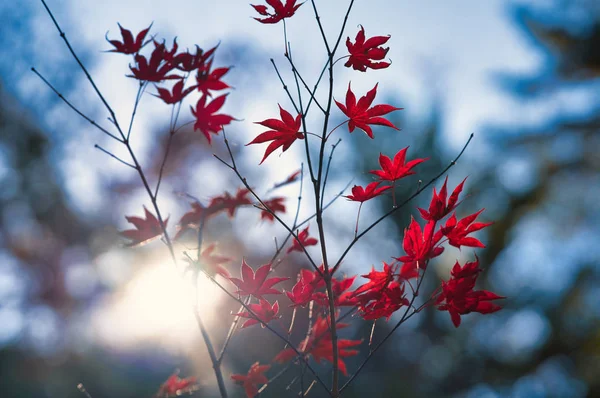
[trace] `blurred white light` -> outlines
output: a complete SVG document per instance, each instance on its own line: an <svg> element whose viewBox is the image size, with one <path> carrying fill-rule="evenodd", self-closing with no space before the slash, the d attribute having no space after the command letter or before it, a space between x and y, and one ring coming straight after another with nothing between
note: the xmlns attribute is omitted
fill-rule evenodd
<svg viewBox="0 0 600 398"><path fill-rule="evenodd" d="M193 301L195 297L195 290L189 278L184 279L178 271L168 264L168 260L161 264L149 265L132 277L131 281L110 297L100 307L93 321L99 340L117 348L123 348L158 344L169 350L178 351L187 347L196 340L199 334L193 310ZM211 310L222 295L214 284L202 275L198 282L198 305L206 326L210 327L215 314Z"/></svg>

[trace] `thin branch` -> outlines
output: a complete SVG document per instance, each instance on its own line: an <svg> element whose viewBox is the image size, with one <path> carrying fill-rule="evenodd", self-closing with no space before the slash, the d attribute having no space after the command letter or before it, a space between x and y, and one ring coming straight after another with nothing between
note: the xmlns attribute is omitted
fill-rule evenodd
<svg viewBox="0 0 600 398"><path fill-rule="evenodd" d="M115 140L122 143L123 141L119 138L111 133L107 130L99 125L97 123L82 112L67 100L56 88L33 67L31 69L33 73L37 75L62 101L74 111L83 118L103 133Z"/></svg>
<svg viewBox="0 0 600 398"><path fill-rule="evenodd" d="M242 176L236 165L234 156L223 128L223 133L224 141L230 157L232 164L231 168L242 183L266 211L270 213L295 239L299 241L299 243L307 257L309 261L315 270L322 276L322 273L300 240L299 240L297 235L292 228L291 228L277 215L272 211L269 208L256 193L253 189L248 183L246 178ZM223 163L227 164L227 163L220 159Z"/></svg>
<svg viewBox="0 0 600 398"><path fill-rule="evenodd" d="M124 165L129 167L135 170L136 168L135 166L121 159L112 153L106 150L97 144L95 144L94 147L99 150L116 160Z"/></svg>
<svg viewBox="0 0 600 398"><path fill-rule="evenodd" d="M139 86L131 117L128 129L126 136L126 140L129 141L134 121L138 106L144 91L146 87L147 83L142 81L139 81Z"/></svg>
<svg viewBox="0 0 600 398"><path fill-rule="evenodd" d="M291 56L287 55L286 58L290 64L292 71L296 77L300 79L305 88L311 96L311 101L314 101L315 103L320 109L325 114L325 110L320 104L310 89L305 81L300 74L292 60Z"/></svg>
<svg viewBox="0 0 600 398"><path fill-rule="evenodd" d="M327 183L330 167L332 160L333 154L336 148L340 143L342 141L340 137L336 143L332 145L331 151L329 156L324 179L322 189L321 200L320 205L322 209L323 207L323 203L325 192L325 188Z"/></svg>
<svg viewBox="0 0 600 398"><path fill-rule="evenodd" d="M279 71L275 62L273 58L270 59L270 60L282 85L284 90L288 96L295 110L298 114L302 113L293 98Z"/></svg>

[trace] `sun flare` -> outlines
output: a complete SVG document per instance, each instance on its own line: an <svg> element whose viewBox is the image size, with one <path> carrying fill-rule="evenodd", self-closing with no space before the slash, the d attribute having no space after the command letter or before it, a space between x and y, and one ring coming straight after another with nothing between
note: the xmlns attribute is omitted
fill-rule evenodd
<svg viewBox="0 0 600 398"><path fill-rule="evenodd" d="M163 263L149 264L133 276L129 282L105 300L100 306L94 319L95 331L105 343L120 348L126 348L149 344L159 344L168 349L178 350L194 341L198 336L198 328L193 311L195 293L190 276L184 277L172 267L167 258ZM221 296L219 289L202 274L198 281L198 306L206 326L210 328L215 315L212 309Z"/></svg>

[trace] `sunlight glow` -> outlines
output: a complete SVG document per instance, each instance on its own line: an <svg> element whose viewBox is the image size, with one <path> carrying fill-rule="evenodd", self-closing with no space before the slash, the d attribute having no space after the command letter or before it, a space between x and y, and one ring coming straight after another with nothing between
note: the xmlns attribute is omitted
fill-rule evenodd
<svg viewBox="0 0 600 398"><path fill-rule="evenodd" d="M198 328L193 311L194 289L189 275L184 279L172 266L164 265L170 262L166 259L161 263L149 264L132 277L130 281L100 304L93 321L99 340L113 347L122 349L133 348L150 344L154 345L158 344L164 348L174 351L182 350L198 338ZM222 296L218 288L202 274L198 281L199 285L198 290L199 307L206 325L210 329L215 315L211 309Z"/></svg>

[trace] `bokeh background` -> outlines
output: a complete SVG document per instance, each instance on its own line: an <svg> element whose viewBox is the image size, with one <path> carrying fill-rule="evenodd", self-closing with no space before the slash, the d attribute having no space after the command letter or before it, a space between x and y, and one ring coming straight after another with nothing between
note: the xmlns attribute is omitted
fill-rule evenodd
<svg viewBox="0 0 600 398"><path fill-rule="evenodd" d="M600 397L600 38L600 3L590 0L417 2L357 1L345 33L353 38L360 23L368 36L390 34L391 68L362 74L341 67L336 71L335 97L343 98L349 80L356 92L363 92L379 82L378 100L406 108L390 119L403 130L376 129L374 142L362 134L337 130L342 142L334 154L328 199L350 183L366 183L380 151L390 155L409 144L411 156L431 156L417 177L403 183L404 193L416 189L418 177L426 181L455 156L472 132L476 137L448 179L453 186L467 176L468 197L461 206L463 214L485 207L483 218L496 223L479 236L488 246L478 254L485 269L481 286L508 297L503 311L488 316L468 315L459 329L453 327L446 312L426 311L401 327L344 396L401 397ZM29 69L34 65L77 106L100 122L108 116L65 47L40 3L33 0L0 3L0 330L0 397L79 397L76 385L82 382L94 397L150 397L175 369L199 378L202 397L217 397L210 365L192 314L185 282L172 267L166 249L159 241L135 250L124 248L117 232L128 227L124 215L142 215L142 205L149 205L135 174L94 148L97 143L117 153L121 151L70 110ZM126 77L129 59L109 53L104 34L118 35L117 22L137 32L152 22L154 32L170 41L175 35L183 47L220 45L216 58L219 65L235 65L225 80L234 87L226 105L227 112L242 120L228 129L240 167L261 194L298 168L302 152L292 149L283 157L273 156L259 168L263 148L243 148L261 129L251 122L275 116L277 103L291 107L268 59L274 58L291 84L290 68L284 63L282 27L255 23L251 6L239 1L174 0L168 3L156 0L102 1L48 0L50 7L121 120L130 116L137 84ZM159 203L174 223L190 206L183 192L203 200L239 186L234 175L212 158L212 152L225 154L222 139L209 148L201 135L190 130L177 136ZM254 266L268 260L274 249L273 239L286 236L282 228L259 222L257 210L241 209L233 221L221 216L211 221L205 238L234 260L228 267L235 273L243 255ZM371 232L344 263L345 273L360 274L400 253L402 232L418 204L427 204L429 192ZM145 96L133 133L133 144L150 176L156 177L170 114L154 97ZM326 57L309 3L287 25L295 61L307 80L314 82ZM254 360L269 361L283 346L259 327L237 333L224 362L225 374L243 373ZM236 307L206 281L201 284L201 310L216 345L220 346ZM326 212L332 257L339 255L352 236L356 206L340 199ZM317 1L328 35L337 34L347 1ZM456 259L472 259L472 250L448 250L435 263L426 289L433 289ZM363 224L390 208L390 198L365 204L362 215ZM294 376L293 371L266 390L265 396L292 396L285 388ZM278 271L293 277L305 261L301 255L288 257ZM343 337L367 339L370 327L356 319ZM277 192L286 195L291 219L298 194L298 184ZM310 192L305 183L303 217L310 215ZM352 372L369 350L363 346L359 357L347 361ZM375 340L395 323L378 322ZM231 396L242 396L241 388L228 384ZM181 240L179 249L193 248L193 241ZM186 107L181 120L192 120Z"/></svg>

